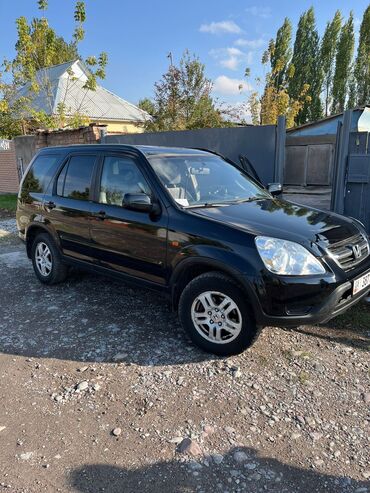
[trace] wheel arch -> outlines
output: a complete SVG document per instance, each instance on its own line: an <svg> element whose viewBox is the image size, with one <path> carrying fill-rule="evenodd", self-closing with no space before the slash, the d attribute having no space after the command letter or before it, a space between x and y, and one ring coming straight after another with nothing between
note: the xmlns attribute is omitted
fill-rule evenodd
<svg viewBox="0 0 370 493"><path fill-rule="evenodd" d="M231 278L235 283L246 295L253 314L256 319L255 307L257 306L258 300L249 281L234 268L223 262L213 259L198 257L192 257L183 260L173 271L170 282L171 294L171 304L173 310L177 310L180 297L183 290L193 279L206 272L219 272Z"/></svg>
<svg viewBox="0 0 370 493"><path fill-rule="evenodd" d="M31 250L33 242L37 235L41 233L45 233L49 235L51 238L55 240L55 238L51 231L44 225L40 223L34 223L36 224L32 224L27 228L26 235L26 250L28 258L31 258ZM57 245L59 246L59 244L57 241Z"/></svg>

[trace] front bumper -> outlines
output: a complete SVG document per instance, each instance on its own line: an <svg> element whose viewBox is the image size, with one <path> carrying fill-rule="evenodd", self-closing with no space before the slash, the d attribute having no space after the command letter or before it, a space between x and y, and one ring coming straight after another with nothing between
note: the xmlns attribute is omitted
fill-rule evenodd
<svg viewBox="0 0 370 493"><path fill-rule="evenodd" d="M362 299L366 297L369 291L366 289L362 292L358 293L354 296L351 295L352 289L352 282L346 282L333 291L322 303L311 308L308 313L304 314L290 315L268 315L262 311L256 315L257 323L264 326L268 325L272 326L291 327L306 324L314 324L323 323L343 313Z"/></svg>
<svg viewBox="0 0 370 493"><path fill-rule="evenodd" d="M282 279L262 279L254 283L256 299L253 304L257 324L263 326L272 326L291 327L304 324L316 324L326 322L332 318L343 313L369 294L369 289L365 289L353 296L353 281L370 271L370 258L361 267L350 274L341 272L325 278L307 279L288 278Z"/></svg>

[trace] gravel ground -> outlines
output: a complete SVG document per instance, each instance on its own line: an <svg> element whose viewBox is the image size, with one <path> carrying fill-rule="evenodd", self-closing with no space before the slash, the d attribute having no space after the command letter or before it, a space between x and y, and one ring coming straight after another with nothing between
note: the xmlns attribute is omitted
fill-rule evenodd
<svg viewBox="0 0 370 493"><path fill-rule="evenodd" d="M9 219L3 220L0 221L0 244L1 244L6 241L8 242L12 239L14 239L14 236L17 236L17 230L16 221L13 217Z"/></svg>
<svg viewBox="0 0 370 493"><path fill-rule="evenodd" d="M319 327L303 326L293 330L266 328L252 348L237 357L220 358L201 352L188 341L165 301L156 294L76 271L65 284L45 288L36 280L22 245L11 235L12 241L0 245L0 451L0 491L23 492L71 492L232 493L236 492L309 493L313 492L370 493L369 434L370 378L370 327L363 327L356 316L350 324L331 324ZM356 312L370 310L367 304L355 308Z"/></svg>

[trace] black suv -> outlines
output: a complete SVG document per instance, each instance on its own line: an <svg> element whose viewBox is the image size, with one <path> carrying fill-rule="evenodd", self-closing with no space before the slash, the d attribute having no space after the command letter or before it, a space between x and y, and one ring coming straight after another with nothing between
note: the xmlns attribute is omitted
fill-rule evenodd
<svg viewBox="0 0 370 493"><path fill-rule="evenodd" d="M182 324L193 341L205 350L222 355L238 353L251 344L260 326L294 326L304 323L323 322L342 312L366 295L370 284L370 261L368 237L362 225L355 220L288 202L274 195L279 187L270 187L271 194L241 167L213 153L196 149L117 145L82 145L42 149L31 162L21 184L18 200L17 221L20 237L24 240L37 277L44 284L54 284L65 280L70 265L85 268L160 290L170 297L173 308L177 310Z"/></svg>

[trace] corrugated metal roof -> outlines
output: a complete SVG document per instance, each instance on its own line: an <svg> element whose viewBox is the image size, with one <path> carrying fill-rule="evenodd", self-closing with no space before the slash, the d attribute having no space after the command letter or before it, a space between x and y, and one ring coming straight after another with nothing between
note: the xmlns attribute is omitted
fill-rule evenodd
<svg viewBox="0 0 370 493"><path fill-rule="evenodd" d="M48 114L56 114L59 103L64 105L66 114L73 114L77 112L92 119L121 121L144 122L151 118L149 114L136 106L123 99L99 85L94 92L83 87L87 78L88 72L84 64L77 60L43 69L37 72L36 77L40 86L40 91L32 97L31 107L37 111L44 111ZM26 96L30 94L30 82L18 91L17 97ZM71 68L74 72L77 68L81 74L77 77L72 77L67 73Z"/></svg>
<svg viewBox="0 0 370 493"><path fill-rule="evenodd" d="M83 88L84 82L79 80L73 81L69 78L59 79L57 98L56 96L56 105L59 103L64 103L66 108L67 113L75 113L76 111L91 118L103 119L135 121L145 122L149 117L149 115L134 105L124 100L101 86L97 86L96 91L87 90Z"/></svg>
<svg viewBox="0 0 370 493"><path fill-rule="evenodd" d="M88 76L88 72L84 64L83 64L78 60L71 61L56 65L39 70L36 74L37 79L40 79L42 77L47 77L51 81L55 81L65 74L75 63L78 63L80 69Z"/></svg>

